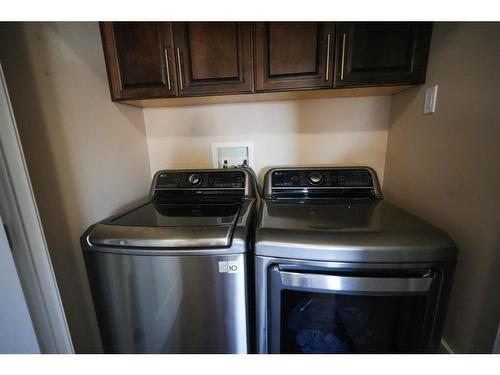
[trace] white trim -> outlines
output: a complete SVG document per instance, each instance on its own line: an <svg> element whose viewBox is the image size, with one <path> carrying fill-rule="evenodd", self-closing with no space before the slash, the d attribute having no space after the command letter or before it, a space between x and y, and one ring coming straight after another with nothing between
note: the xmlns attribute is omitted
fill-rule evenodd
<svg viewBox="0 0 500 375"><path fill-rule="evenodd" d="M0 275L0 299L3 305L0 310L0 354L40 354L40 348L31 317L28 308L25 297L17 271L12 254L12 250L10 246L1 216L0 217L0 266L1 270Z"/></svg>
<svg viewBox="0 0 500 375"><path fill-rule="evenodd" d="M497 330L497 333L495 341L492 352L494 354L500 354L500 323Z"/></svg>
<svg viewBox="0 0 500 375"><path fill-rule="evenodd" d="M30 313L42 353L75 353L72 343L50 258L32 188L6 85L1 64L0 64L0 211L8 228L12 244L14 258Z"/></svg>
<svg viewBox="0 0 500 375"><path fill-rule="evenodd" d="M440 352L443 353L451 354L455 354L455 352L444 339L441 339L440 346Z"/></svg>

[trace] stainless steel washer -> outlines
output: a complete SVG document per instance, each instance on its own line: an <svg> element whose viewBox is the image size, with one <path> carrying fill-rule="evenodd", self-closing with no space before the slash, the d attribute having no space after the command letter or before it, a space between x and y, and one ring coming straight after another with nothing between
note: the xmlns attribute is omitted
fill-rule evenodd
<svg viewBox="0 0 500 375"><path fill-rule="evenodd" d="M127 212L116 215L88 228L81 240L104 349L107 353L247 353L250 348L250 338L247 254L253 234L257 193L256 183L248 169L230 169L226 170L180 170L160 171L154 176L149 201Z"/></svg>
<svg viewBox="0 0 500 375"><path fill-rule="evenodd" d="M456 246L446 233L438 229L384 200L374 170L365 167L333 168L280 168L270 170L265 177L263 200L258 219L255 244L256 265L257 344L259 353L412 353L435 352L439 345L457 252Z"/></svg>

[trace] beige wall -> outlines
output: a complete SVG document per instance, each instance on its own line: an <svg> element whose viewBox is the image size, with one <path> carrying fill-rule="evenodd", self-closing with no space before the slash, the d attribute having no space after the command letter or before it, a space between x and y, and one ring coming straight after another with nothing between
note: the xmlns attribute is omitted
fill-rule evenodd
<svg viewBox="0 0 500 375"><path fill-rule="evenodd" d="M267 167L280 165L321 164L346 165L367 165L373 167L382 179L384 171L385 155L390 107L390 97L363 97L365 98L323 99L253 103L223 104L144 109L144 113L147 135L151 173L163 168L181 168L212 167L211 143L215 142L234 141L254 141L256 172L261 174Z"/></svg>
<svg viewBox="0 0 500 375"><path fill-rule="evenodd" d="M385 173L385 196L448 231L460 246L460 252L444 335L449 345L458 352L490 352L496 335L500 314L500 116L500 24L439 23L434 27L426 85L398 94L393 97ZM436 114L422 115L425 88L439 84Z"/></svg>
<svg viewBox="0 0 500 375"><path fill-rule="evenodd" d="M150 182L147 148L142 110L124 105L113 104L110 99L99 32L97 23L31 23L22 25L0 24L0 54L30 174L71 332L77 352L95 351L100 347L79 241L79 237L87 226L111 214L121 207L145 196Z"/></svg>

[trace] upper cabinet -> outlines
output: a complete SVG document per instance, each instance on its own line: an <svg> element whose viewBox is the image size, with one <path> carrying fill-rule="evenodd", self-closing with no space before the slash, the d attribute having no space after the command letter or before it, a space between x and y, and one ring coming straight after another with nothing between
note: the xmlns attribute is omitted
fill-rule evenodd
<svg viewBox="0 0 500 375"><path fill-rule="evenodd" d="M206 97L212 95L282 92L280 98L292 98L326 96L386 95L403 90L410 85L424 83L432 28L432 23L404 22L357 22L351 23L307 22L104 22L100 24L112 100L144 106L186 102L185 97ZM261 97L270 98L279 94L262 94ZM234 101L244 100L241 95L234 95ZM163 101L146 101L160 98L167 99ZM353 88L350 90L334 90L338 88Z"/></svg>
<svg viewBox="0 0 500 375"><path fill-rule="evenodd" d="M358 22L354 23L340 23L337 27L336 40L335 87L352 87L386 85L419 84L424 83L432 28L432 23L386 22Z"/></svg>
<svg viewBox="0 0 500 375"><path fill-rule="evenodd" d="M332 87L333 61L334 24L321 22L267 22L255 24L255 91L292 90L300 89L327 88Z"/></svg>
<svg viewBox="0 0 500 375"><path fill-rule="evenodd" d="M148 22L107 22L101 24L101 32L112 98L114 100L158 98L176 96L176 84L174 67L172 31L170 23Z"/></svg>
<svg viewBox="0 0 500 375"><path fill-rule="evenodd" d="M178 73L178 84L180 96L245 93L251 93L253 88L252 53L251 23L226 22L192 22L188 23L174 23L174 36Z"/></svg>

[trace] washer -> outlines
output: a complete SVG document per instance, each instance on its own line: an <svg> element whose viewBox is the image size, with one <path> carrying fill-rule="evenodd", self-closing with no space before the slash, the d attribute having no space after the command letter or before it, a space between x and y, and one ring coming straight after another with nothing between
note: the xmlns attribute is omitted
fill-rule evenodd
<svg viewBox="0 0 500 375"><path fill-rule="evenodd" d="M255 248L257 328L257 345L259 353L415 353L436 352L438 348L457 255L457 247L447 234L383 199L375 170L365 167L328 167L322 168L276 168L267 172L264 181L263 203L260 210L256 231Z"/></svg>
<svg viewBox="0 0 500 375"><path fill-rule="evenodd" d="M154 175L149 201L126 212L118 214L90 227L82 236L81 241L104 349L108 353L247 353L250 348L250 328L248 312L249 307L247 257L253 235L257 197L256 183L249 169L228 169L224 170L162 170Z"/></svg>

